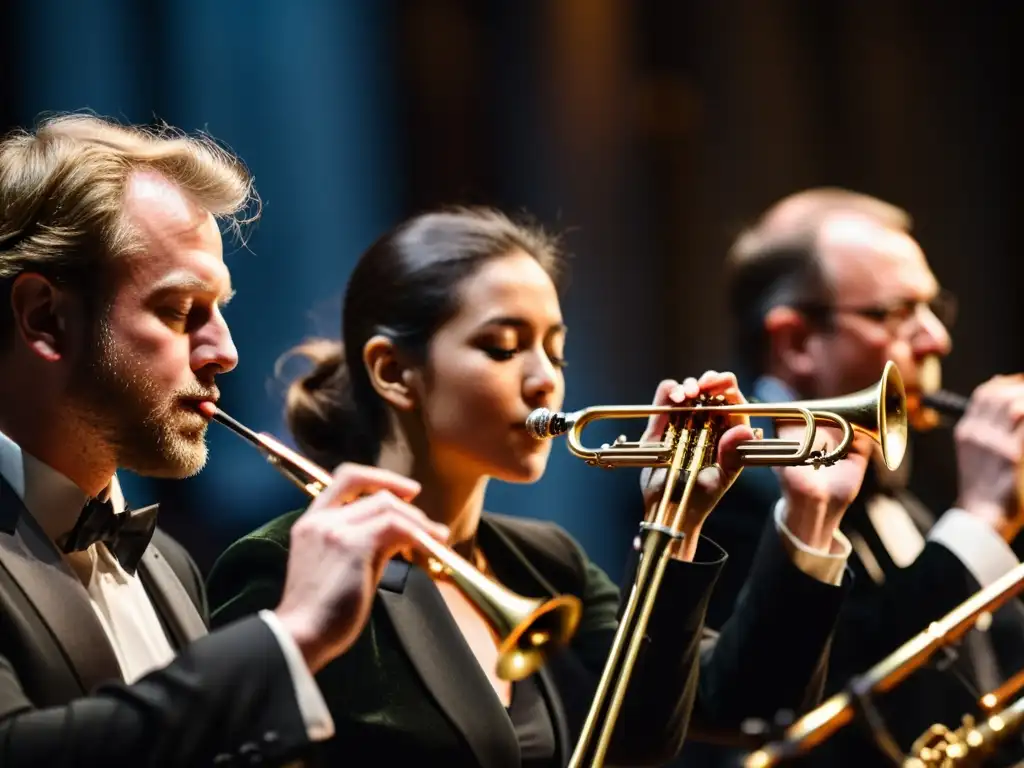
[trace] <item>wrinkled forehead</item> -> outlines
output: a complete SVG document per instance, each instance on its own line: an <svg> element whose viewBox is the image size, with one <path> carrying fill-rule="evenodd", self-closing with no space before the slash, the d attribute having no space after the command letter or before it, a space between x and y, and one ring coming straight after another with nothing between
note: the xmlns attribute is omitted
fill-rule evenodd
<svg viewBox="0 0 1024 768"><path fill-rule="evenodd" d="M834 214L824 222L818 234L817 248L825 275L834 292L846 302L880 302L909 299L927 299L937 291L937 282L919 245L910 235L902 231L884 226L869 218L855 214Z"/></svg>

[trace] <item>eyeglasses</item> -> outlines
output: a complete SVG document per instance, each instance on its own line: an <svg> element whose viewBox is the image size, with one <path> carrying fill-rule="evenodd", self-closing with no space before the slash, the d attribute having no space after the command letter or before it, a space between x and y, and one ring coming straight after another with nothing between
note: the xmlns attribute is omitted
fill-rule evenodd
<svg viewBox="0 0 1024 768"><path fill-rule="evenodd" d="M885 326L892 333L896 333L905 327L910 320L918 316L922 309L926 309L932 313L947 330L951 329L956 319L958 306L956 298L949 290L941 290L936 296L927 301L911 300L897 300L887 304L871 305L847 305L798 303L795 308L812 315L854 314L867 318Z"/></svg>

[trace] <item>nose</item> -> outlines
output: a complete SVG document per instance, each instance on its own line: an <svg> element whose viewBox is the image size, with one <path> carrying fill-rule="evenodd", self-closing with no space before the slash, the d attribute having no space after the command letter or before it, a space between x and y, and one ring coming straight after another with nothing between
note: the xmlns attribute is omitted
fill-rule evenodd
<svg viewBox="0 0 1024 768"><path fill-rule="evenodd" d="M917 325L912 340L913 349L916 355L920 357L931 355L946 356L951 352L952 341L948 330L931 309L925 306L920 308L917 318Z"/></svg>
<svg viewBox="0 0 1024 768"><path fill-rule="evenodd" d="M192 355L192 368L198 374L201 370L213 375L230 372L238 365L238 354L229 327L219 312L195 334Z"/></svg>
<svg viewBox="0 0 1024 768"><path fill-rule="evenodd" d="M525 373L524 382L524 398L532 405L544 405L552 395L556 393L560 384L560 371L555 367L546 353L540 352L531 356L531 360Z"/></svg>

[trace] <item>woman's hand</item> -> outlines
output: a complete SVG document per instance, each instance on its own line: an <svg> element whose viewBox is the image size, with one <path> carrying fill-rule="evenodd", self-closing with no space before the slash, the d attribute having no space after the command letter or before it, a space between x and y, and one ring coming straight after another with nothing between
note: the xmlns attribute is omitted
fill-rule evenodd
<svg viewBox="0 0 1024 768"><path fill-rule="evenodd" d="M681 545L675 548L674 555L681 559L692 560L700 529L710 512L735 480L742 468L737 444L755 438L748 417L741 415L721 415L719 419L717 430L721 436L711 465L700 471L680 528L686 536ZM681 382L666 380L659 384L653 401L654 405L680 405L703 394L711 398L722 396L726 404L747 403L739 389L735 375L728 372L707 371L699 379L687 378ZM640 476L646 510L651 514L656 507L664 491L667 470L646 468ZM641 440L650 442L662 440L669 419L668 414L656 414L649 419L648 426ZM680 477L677 483L682 483L685 478Z"/></svg>

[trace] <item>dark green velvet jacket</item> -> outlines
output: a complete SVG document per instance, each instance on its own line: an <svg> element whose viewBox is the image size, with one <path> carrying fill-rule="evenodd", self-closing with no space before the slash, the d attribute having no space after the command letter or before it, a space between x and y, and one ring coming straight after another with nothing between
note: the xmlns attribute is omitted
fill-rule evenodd
<svg viewBox="0 0 1024 768"><path fill-rule="evenodd" d="M734 617L717 635L703 627L707 604L726 555L716 544L702 537L694 563L670 562L619 722L608 765L662 765L678 753L689 727L692 735L738 733L740 721L750 717L772 718L779 710L804 710L820 698L829 641L846 588L826 585L805 575L791 563L773 526L766 529L756 567ZM322 747L323 765L434 765L451 767L519 768L521 762L517 740L508 716L461 635L432 581L422 570L395 559L386 570L366 629L347 653L324 668L316 678L334 719L336 735ZM550 661L536 676L554 723L560 765L568 763L610 648L620 607L620 591L562 528L547 522L485 513L477 540L500 582L525 596L576 595L583 601L584 613L570 648ZM302 510L283 515L232 545L215 564L207 584L214 626L278 605L285 578L290 528ZM625 575L628 584L635 566L631 560Z"/></svg>

